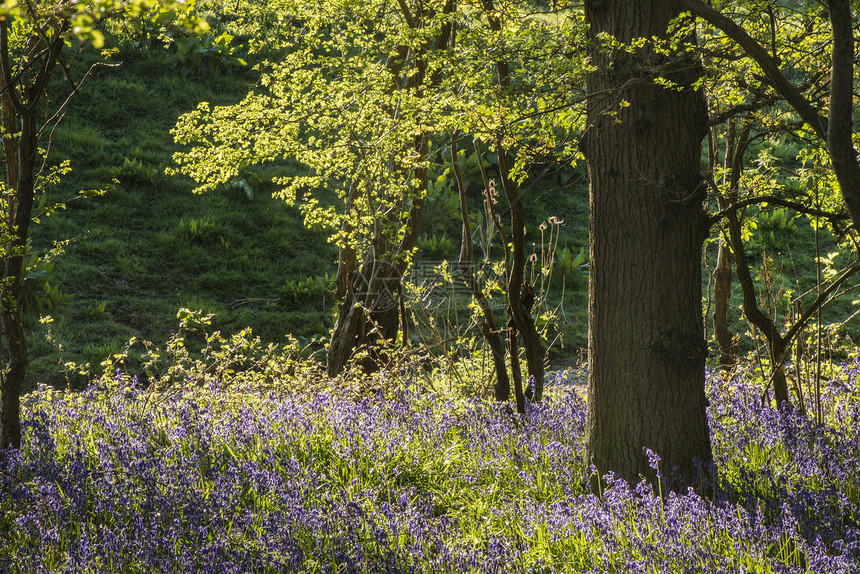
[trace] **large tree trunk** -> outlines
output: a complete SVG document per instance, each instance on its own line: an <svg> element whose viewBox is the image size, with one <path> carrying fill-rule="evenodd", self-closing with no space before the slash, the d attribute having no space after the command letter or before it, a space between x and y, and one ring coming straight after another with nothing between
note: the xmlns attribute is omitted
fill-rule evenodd
<svg viewBox="0 0 860 574"><path fill-rule="evenodd" d="M702 205L706 193L700 173L700 149L707 127L706 105L702 93L690 87L700 74L694 59L677 53L673 57L659 56L647 47L631 53L609 48L598 36L605 32L626 43L635 38L665 37L670 20L679 14L673 3L665 0L586 2L586 15L594 45L589 58L597 70L588 76L588 129L583 142L590 178L590 239L587 458L600 475L610 471L630 482L638 481L640 476L656 479L643 448L649 448L661 456L660 470L672 488L695 483L712 461L704 387L705 346L701 302L701 248L709 228ZM651 81L660 74L684 89L665 89Z"/></svg>

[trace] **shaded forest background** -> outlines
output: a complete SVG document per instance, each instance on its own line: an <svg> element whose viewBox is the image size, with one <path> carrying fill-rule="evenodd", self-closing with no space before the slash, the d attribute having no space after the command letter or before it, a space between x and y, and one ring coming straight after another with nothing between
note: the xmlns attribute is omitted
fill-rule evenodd
<svg viewBox="0 0 860 574"><path fill-rule="evenodd" d="M261 77L255 65L271 54L248 49L257 16L248 8L223 12L215 6L203 10L212 28L206 34L165 41L143 30L107 35L108 65L98 67L81 88L50 140L49 165L70 161L72 170L38 197L36 211L42 214L32 229L21 306L33 359L27 381L79 386L88 378L79 366L99 375L113 355L128 352L128 362L144 371L144 346L128 346L133 337L161 347L178 328L177 309L188 308L214 315L212 328L228 336L248 327L265 342L282 344L288 335L309 352L320 350L332 327L337 252L324 229L304 226L301 212L275 196L272 178L302 171L293 161L249 170L242 181L205 194L193 194L194 182L171 169L177 147L171 133L180 116L205 101L217 105L237 104ZM578 363L586 343L588 248L587 182L584 163L547 161L530 168L521 191L527 214L527 252L539 256L537 275L543 310L536 314L553 368ZM431 166L429 187L411 282L420 288L408 299L414 318L428 313L442 319L446 352L465 356L478 344L479 332L469 320L468 295L454 269L459 247L460 222L457 192L441 146ZM745 242L761 304L784 319L797 312L795 298L815 288L818 270L831 273L845 265L849 257L826 227L816 236L813 220L785 207L761 205L748 208ZM770 188L800 189L797 173L803 168L802 141L779 133L758 135L746 151L753 175ZM860 323L850 320L856 308L856 291L848 284L822 314L827 350L846 353L841 343L858 340ZM735 282L729 313L743 353L755 352L756 334L742 317L740 290ZM704 308L712 313L713 273L717 264L718 227L705 245ZM103 56L100 50L82 45L71 66L79 76ZM464 172L480 186L480 169L475 154L460 154ZM58 95L68 87L58 71L50 86ZM74 198L81 190L98 190L104 194ZM492 176L499 159L484 158ZM480 226L481 204L469 206ZM713 328L708 320L706 330L714 354Z"/></svg>

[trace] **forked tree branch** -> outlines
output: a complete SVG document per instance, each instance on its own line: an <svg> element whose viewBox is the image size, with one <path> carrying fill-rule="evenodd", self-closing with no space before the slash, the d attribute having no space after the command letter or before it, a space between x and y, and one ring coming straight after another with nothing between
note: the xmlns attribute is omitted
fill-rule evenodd
<svg viewBox="0 0 860 574"><path fill-rule="evenodd" d="M853 132L853 107L854 43L852 26L854 21L849 0L827 0L832 32L830 99L829 119L824 117L799 89L783 75L776 60L765 48L734 21L701 0L675 0L681 9L705 20L720 30L737 43L751 59L755 61L762 70L767 81L827 145L834 172L839 183L844 201L855 227L860 228L860 165L852 142Z"/></svg>
<svg viewBox="0 0 860 574"><path fill-rule="evenodd" d="M827 120L812 105L798 89L795 85L788 81L781 71L777 62L769 52L756 40L730 18L718 11L701 0L675 0L681 9L705 20L722 31L742 48L746 54L756 62L763 72L769 84L782 95L812 129L824 140L827 136Z"/></svg>

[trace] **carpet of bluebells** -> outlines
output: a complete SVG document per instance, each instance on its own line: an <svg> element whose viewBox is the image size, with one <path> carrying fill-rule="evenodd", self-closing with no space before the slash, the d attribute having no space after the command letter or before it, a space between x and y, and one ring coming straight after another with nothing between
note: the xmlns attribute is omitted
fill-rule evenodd
<svg viewBox="0 0 860 574"><path fill-rule="evenodd" d="M727 382L709 375L710 418L719 480L709 493L658 494L645 482L630 486L609 476L599 496L589 491L582 459L585 405L576 393L557 393L519 418L503 406L483 401L449 401L408 391L356 400L325 393L312 396L213 387L161 395L149 394L122 375L75 394L42 389L24 398L24 444L20 451L6 454L0 473L0 572L216 572L787 572L852 573L860 570L860 368L849 364L837 372L824 391L825 425L819 426L796 411L779 411L760 404L761 380L742 376Z"/></svg>

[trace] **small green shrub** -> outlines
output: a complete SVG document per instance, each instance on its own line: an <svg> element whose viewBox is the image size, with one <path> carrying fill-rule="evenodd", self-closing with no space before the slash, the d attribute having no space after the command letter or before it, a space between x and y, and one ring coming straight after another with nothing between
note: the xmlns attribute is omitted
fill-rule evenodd
<svg viewBox="0 0 860 574"><path fill-rule="evenodd" d="M198 218L182 217L175 230L175 235L177 239L192 245L205 246L221 244L221 240L225 233L224 227L220 223L210 216L205 216Z"/></svg>
<svg viewBox="0 0 860 574"><path fill-rule="evenodd" d="M445 259L451 254L454 244L450 238L443 235L435 235L429 236L425 234L418 238L416 244L424 257L428 259Z"/></svg>
<svg viewBox="0 0 860 574"><path fill-rule="evenodd" d="M171 179L170 175L165 172L163 166L153 166L144 164L140 159L133 160L125 157L122 166L115 167L110 171L113 177L122 181L137 183L145 183L155 186L166 182Z"/></svg>
<svg viewBox="0 0 860 574"><path fill-rule="evenodd" d="M107 22L111 32L118 37L131 39L135 43L138 50L143 53L152 52L151 48L170 42L172 34L182 32L174 25L178 20L182 20L194 4L190 3L182 8L170 8L156 4L138 17L130 19L116 19Z"/></svg>
<svg viewBox="0 0 860 574"><path fill-rule="evenodd" d="M167 67L178 70L185 76L199 76L203 77L232 72L246 66L246 61L237 55L239 47L232 45L233 36L225 32L216 37L209 34L202 36L194 36L176 39L173 43L174 52L167 58Z"/></svg>
<svg viewBox="0 0 860 574"><path fill-rule="evenodd" d="M107 300L103 300L100 302L85 306L84 309L87 315L96 318L102 317L106 315Z"/></svg>
<svg viewBox="0 0 860 574"><path fill-rule="evenodd" d="M334 291L334 277L327 273L323 276L308 277L301 280L292 280L287 282L282 289L282 298L294 303L301 303L318 298L324 298L329 293Z"/></svg>

